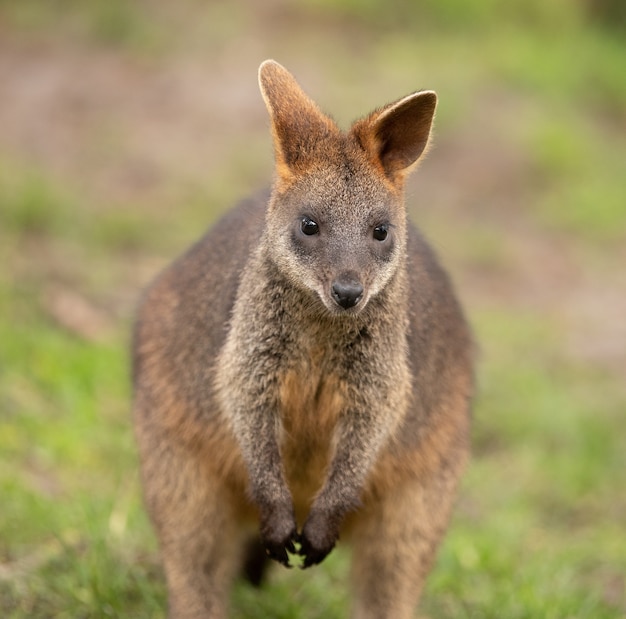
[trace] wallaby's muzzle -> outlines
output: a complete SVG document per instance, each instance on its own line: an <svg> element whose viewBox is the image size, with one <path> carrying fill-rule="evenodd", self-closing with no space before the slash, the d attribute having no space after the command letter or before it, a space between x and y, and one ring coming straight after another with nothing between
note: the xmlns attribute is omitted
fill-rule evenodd
<svg viewBox="0 0 626 619"><path fill-rule="evenodd" d="M349 309L355 306L362 300L364 289L360 282L353 275L347 274L341 276L334 281L331 288L332 297L336 303L344 309Z"/></svg>

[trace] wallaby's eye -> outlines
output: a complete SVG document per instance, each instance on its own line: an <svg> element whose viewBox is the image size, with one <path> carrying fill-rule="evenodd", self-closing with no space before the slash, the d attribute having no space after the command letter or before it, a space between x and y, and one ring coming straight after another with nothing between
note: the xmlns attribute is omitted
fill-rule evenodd
<svg viewBox="0 0 626 619"><path fill-rule="evenodd" d="M318 224L314 221L307 217L304 217L301 221L301 231L306 235L315 235L319 233L319 228Z"/></svg>
<svg viewBox="0 0 626 619"><path fill-rule="evenodd" d="M387 238L388 232L388 226L385 224L377 226L378 227L374 228L373 235L374 239L379 241L383 241Z"/></svg>

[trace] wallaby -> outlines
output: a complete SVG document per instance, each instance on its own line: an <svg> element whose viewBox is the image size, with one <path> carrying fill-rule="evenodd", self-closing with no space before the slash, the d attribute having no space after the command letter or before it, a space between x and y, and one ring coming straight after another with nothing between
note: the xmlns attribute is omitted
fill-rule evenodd
<svg viewBox="0 0 626 619"><path fill-rule="evenodd" d="M447 277L418 231L407 220L403 187L407 175L427 149L437 98L433 91L416 92L369 114L344 133L301 89L292 75L274 61L265 61L259 69L260 88L270 116L276 163L272 192L244 202L224 217L208 234L160 275L144 296L136 326L134 346L135 427L140 452L145 501L160 542L172 618L227 617L231 583L241 573L258 585L269 558L288 566L291 553L299 554L304 568L320 563L339 541L352 541L353 618L403 619L413 616L424 580L447 525L460 474L468 457L469 410L473 386L472 338Z"/></svg>

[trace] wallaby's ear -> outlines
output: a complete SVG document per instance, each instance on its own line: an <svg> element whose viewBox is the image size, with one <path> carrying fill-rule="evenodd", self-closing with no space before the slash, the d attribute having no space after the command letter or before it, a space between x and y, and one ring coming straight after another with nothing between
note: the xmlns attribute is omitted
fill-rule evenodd
<svg viewBox="0 0 626 619"><path fill-rule="evenodd" d="M386 176L393 182L400 181L425 152L429 139L437 102L436 92L430 91L420 91L407 96L394 103L374 112L367 117L355 123L352 128L352 132L375 164L382 169Z"/></svg>
<svg viewBox="0 0 626 619"><path fill-rule="evenodd" d="M311 162L314 152L321 142L338 132L335 123L321 111L318 107L303 91L294 78L284 67L272 60L267 60L259 67L259 85L271 119L278 176L287 181L294 173L301 171Z"/></svg>

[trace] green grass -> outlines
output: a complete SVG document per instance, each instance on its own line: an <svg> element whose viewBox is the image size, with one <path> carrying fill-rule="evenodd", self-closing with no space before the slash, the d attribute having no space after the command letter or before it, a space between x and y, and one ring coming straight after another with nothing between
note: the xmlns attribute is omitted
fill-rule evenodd
<svg viewBox="0 0 626 619"><path fill-rule="evenodd" d="M425 591L420 613L432 619L619 618L626 616L626 495L622 478L626 463L626 391L621 358L588 359L571 348L573 321L535 297L538 286L511 292L521 273L542 274L544 253L533 263L532 248L539 244L565 256L570 289L594 281L590 294L620 283L626 226L624 159L626 86L623 76L626 51L619 23L603 30L578 8L556 2L429 2L413 6L370 2L311 0L280 18L252 6L183 2L184 9L101 1L0 3L0 18L12 27L8 47L51 45L80 54L108 54L149 71L180 56L213 63L233 39L258 42L258 53L308 67L324 95L323 103L343 121L416 87L436 87L441 96L437 130L442 149L460 134L473 141L472 159L503 172L489 152L494 136L512 153L511 195L491 194L492 184L479 178L486 205L453 197L440 214L437 205L419 205L435 244L464 290L480 350L473 439L474 456L463 483L455 517ZM264 182L271 150L264 126L215 144L221 157L203 178L157 183L150 193L131 200L102 194L94 163L79 175L24 154L13 142L1 145L0 157L0 616L10 618L165 617L166 596L156 543L142 505L131 425L128 346L133 307L144 283L243 192ZM342 618L348 613L348 552L338 548L321 567L309 571L275 569L263 591L239 583L233 594L233 618ZM538 292L550 299L563 286L558 269ZM253 70L231 58L242 74L230 77L229 86L255 78ZM485 104L489 113L471 117L494 126L468 127L470 113ZM441 196L457 178L440 177ZM120 141L116 138L107 157L114 159ZM601 324L605 320L601 306L592 319Z"/></svg>
<svg viewBox="0 0 626 619"><path fill-rule="evenodd" d="M440 557L439 568L430 580L425 606L434 617L579 617L598 618L623 616L623 575L626 569L626 541L620 532L626 512L626 495L619 490L623 474L626 430L626 393L614 378L559 357L559 325L531 316L512 316L490 311L476 318L478 333L487 348L479 380L482 390L475 422L475 457L464 484L460 510Z"/></svg>

